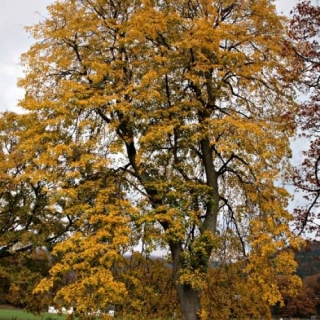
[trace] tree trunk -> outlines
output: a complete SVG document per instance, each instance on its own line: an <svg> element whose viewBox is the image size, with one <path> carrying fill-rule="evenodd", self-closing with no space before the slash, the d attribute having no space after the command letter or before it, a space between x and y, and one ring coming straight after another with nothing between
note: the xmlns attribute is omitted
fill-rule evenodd
<svg viewBox="0 0 320 320"><path fill-rule="evenodd" d="M180 262L180 257L182 250L181 243L170 242L169 244L171 251L173 262L173 270L175 285L177 291L180 304L181 312L182 316L182 320L199 320L200 318L198 314L201 308L201 303L200 299L201 293L199 290L194 290L190 285L184 284L179 284Z"/></svg>
<svg viewBox="0 0 320 320"><path fill-rule="evenodd" d="M193 289L190 285L179 285L178 283L177 288L178 294L181 308L182 316L182 320L199 320L200 318L198 314L200 310L201 306L200 297L200 291L197 291Z"/></svg>

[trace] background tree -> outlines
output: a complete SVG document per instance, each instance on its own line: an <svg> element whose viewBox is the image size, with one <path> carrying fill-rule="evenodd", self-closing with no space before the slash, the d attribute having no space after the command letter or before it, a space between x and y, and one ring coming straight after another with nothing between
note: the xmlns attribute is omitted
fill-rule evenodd
<svg viewBox="0 0 320 320"><path fill-rule="evenodd" d="M272 312L275 317L291 318L289 317L307 318L313 316L317 314L316 307L317 303L314 294L313 290L305 284L305 278L303 281L303 285L300 287L293 293L290 288L291 286L286 277L278 276L278 281L283 298L283 303L275 305L272 309Z"/></svg>
<svg viewBox="0 0 320 320"><path fill-rule="evenodd" d="M205 294L209 262L214 261L222 265L242 261L242 271L248 282L260 292L264 305L271 305L282 299L275 276L279 273L291 275L296 265L287 246L298 247L299 241L292 236L288 226L291 216L286 210L288 193L274 182L289 170L289 139L294 132L293 117L295 113L294 93L287 70L291 65L291 55L284 52L285 28L271 1L183 1L63 0L48 7L49 18L29 30L38 41L23 58L27 76L20 82L27 92L22 104L29 124L19 150L32 150L24 155L31 165L29 170L21 170L42 183L48 200L42 210L45 217L57 219L64 232L53 252L55 263L51 270L51 277L41 282L36 291L40 293L52 289L56 281L69 271L75 272L76 280L56 293L56 303L77 307L77 315L92 314L99 309L105 311L109 304L123 304L129 287L115 275L113 266L138 244L142 244L145 254L160 246L171 253L173 281L178 294L183 320L217 317L200 307L201 294ZM42 226L52 227L50 220ZM260 312L267 316L265 307Z"/></svg>
<svg viewBox="0 0 320 320"><path fill-rule="evenodd" d="M301 132L300 136L309 142L309 148L303 152L304 159L301 165L297 170L294 178L294 182L298 191L303 193L306 204L302 205L295 210L297 221L297 226L300 232L315 232L319 236L319 226L317 220L319 218L320 190L320 102L319 98L320 94L320 47L319 43L320 27L320 7L317 5L312 5L310 1L301 1L292 12L293 16L290 22L290 36L294 43L297 63L297 68L300 78L300 84L299 88L307 98L303 104L301 104L297 117L297 121Z"/></svg>
<svg viewBox="0 0 320 320"><path fill-rule="evenodd" d="M52 304L52 296L50 295L37 296L32 295L32 291L42 278L48 276L48 271L51 265L49 258L48 252L39 249L31 254L29 253L21 253L5 257L0 260L0 277L1 283L0 304L8 304L37 313L45 309Z"/></svg>

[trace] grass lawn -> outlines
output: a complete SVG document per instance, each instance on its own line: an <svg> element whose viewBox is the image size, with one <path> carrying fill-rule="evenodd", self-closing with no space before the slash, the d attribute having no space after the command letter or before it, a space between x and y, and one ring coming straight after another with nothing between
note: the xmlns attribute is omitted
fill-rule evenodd
<svg viewBox="0 0 320 320"><path fill-rule="evenodd" d="M19 309L8 308L8 309L2 306L0 306L0 320L66 320L66 316L64 315L60 315L52 313L43 313L39 316L36 316L31 313L29 313ZM124 318L123 320L128 320L132 319L129 316L128 318ZM155 320L162 320L160 319L152 319Z"/></svg>
<svg viewBox="0 0 320 320"><path fill-rule="evenodd" d="M44 313L40 315L42 316L36 316L31 313L26 312L22 310L16 309L2 309L1 307L0 312L0 320L50 320L65 320L66 318L67 317L61 315L49 313Z"/></svg>

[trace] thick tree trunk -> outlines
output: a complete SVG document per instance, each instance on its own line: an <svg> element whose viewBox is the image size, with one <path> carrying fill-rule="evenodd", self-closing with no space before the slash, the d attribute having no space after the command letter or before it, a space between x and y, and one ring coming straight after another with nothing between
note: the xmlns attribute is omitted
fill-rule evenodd
<svg viewBox="0 0 320 320"><path fill-rule="evenodd" d="M198 313L199 313L201 306L200 297L200 293L199 291L195 291L190 285L177 285L177 289L181 308L182 316L182 320L199 320L200 318Z"/></svg>
<svg viewBox="0 0 320 320"><path fill-rule="evenodd" d="M198 314L201 308L201 303L200 299L201 293L199 290L194 290L190 285L184 284L179 284L180 269L181 265L180 264L180 257L182 250L181 244L172 242L169 243L171 251L173 262L173 271L175 284L179 299L182 317L182 320L199 320L200 318Z"/></svg>

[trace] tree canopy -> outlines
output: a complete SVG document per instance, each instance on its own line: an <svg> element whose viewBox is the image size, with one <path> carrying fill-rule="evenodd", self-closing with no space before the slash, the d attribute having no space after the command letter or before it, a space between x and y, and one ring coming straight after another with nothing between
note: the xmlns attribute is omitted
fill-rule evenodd
<svg viewBox="0 0 320 320"><path fill-rule="evenodd" d="M49 292L63 275L71 271L75 273L75 280L60 287L56 295L56 303L65 306L75 306L78 314L92 314L113 304L121 306L129 290L128 283L118 275L123 257L139 248L146 257L159 248L169 252L173 277L172 284L176 287L184 320L219 318L207 294L209 286L224 296L229 270L236 270L234 289L246 287L244 300L250 301L250 287L259 299L260 307L241 309L240 318L251 312L268 316L269 307L282 299L276 275L287 276L292 287L299 282L292 274L296 266L291 249L298 248L300 242L291 232L288 225L292 218L287 209L289 194L278 182L290 175L289 159L291 155L289 140L295 132L294 117L297 109L290 71L294 69L294 52L288 50L284 19L277 15L272 1L262 0L237 2L228 0L211 1L203 0L135 1L119 0L62 0L48 6L48 19L29 29L37 41L23 57L25 76L19 83L27 92L21 104L25 111L22 115L4 114L1 119L2 158L1 174L5 177L1 205L1 226L4 236L2 251L9 254L13 244L24 250L27 246L53 245L53 265L48 278L44 279L36 289L36 293ZM236 316L229 303L225 303L225 314ZM219 265L221 272L210 271L212 265Z"/></svg>
<svg viewBox="0 0 320 320"><path fill-rule="evenodd" d="M305 232L319 237L319 227L317 220L319 217L320 193L320 116L319 94L320 84L320 46L319 42L320 28L320 9L319 5L312 5L310 1L300 1L292 13L292 18L290 21L290 36L292 40L296 56L296 64L300 79L299 86L299 90L304 94L305 98L299 109L297 120L301 137L307 142L307 147L303 152L303 161L299 168L297 168L294 178L294 182L298 192L302 192L305 200L295 211L298 229L300 233Z"/></svg>

